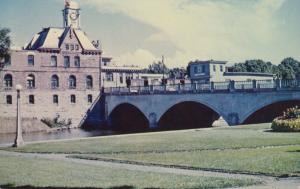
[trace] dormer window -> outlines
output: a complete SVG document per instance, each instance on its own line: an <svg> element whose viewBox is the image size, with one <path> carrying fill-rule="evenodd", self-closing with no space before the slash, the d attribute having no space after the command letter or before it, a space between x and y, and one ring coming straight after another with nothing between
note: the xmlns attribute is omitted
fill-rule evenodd
<svg viewBox="0 0 300 189"><path fill-rule="evenodd" d="M34 66L34 55L28 55L28 65L30 66Z"/></svg>
<svg viewBox="0 0 300 189"><path fill-rule="evenodd" d="M77 51L79 50L79 46L78 43L75 47Z"/></svg>
<svg viewBox="0 0 300 189"><path fill-rule="evenodd" d="M69 50L69 44L66 44L65 47L66 50Z"/></svg>
<svg viewBox="0 0 300 189"><path fill-rule="evenodd" d="M73 50L75 49L73 44L71 44L70 47L71 51L75 51Z"/></svg>

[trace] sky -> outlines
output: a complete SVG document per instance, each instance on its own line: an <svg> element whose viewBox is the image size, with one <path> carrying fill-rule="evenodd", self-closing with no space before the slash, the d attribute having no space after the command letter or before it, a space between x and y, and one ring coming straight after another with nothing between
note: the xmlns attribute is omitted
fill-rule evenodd
<svg viewBox="0 0 300 189"><path fill-rule="evenodd" d="M224 60L230 63L244 62L249 59L262 59L278 65L284 57L291 57L300 60L300 0L294 0L77 0L81 8L81 27L87 34L91 40L100 40L104 55L111 56L118 65L138 65L142 67L146 67L155 61L159 61L164 54L165 62L168 67L184 67L192 60ZM0 0L0 27L10 27L14 46L19 47L30 41L34 34L40 31L43 27L56 26L61 27L63 23L62 12L65 0Z"/></svg>

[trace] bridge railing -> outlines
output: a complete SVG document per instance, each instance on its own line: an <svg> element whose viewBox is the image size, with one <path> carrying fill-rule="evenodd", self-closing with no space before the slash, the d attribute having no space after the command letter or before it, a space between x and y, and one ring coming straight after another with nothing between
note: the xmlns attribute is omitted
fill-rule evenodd
<svg viewBox="0 0 300 189"><path fill-rule="evenodd" d="M163 85L157 85L141 86L119 87L112 87L104 89L104 93L111 95L146 94L150 94L179 93L196 93L219 92L235 92L235 91L239 92L243 91L252 92L250 91L257 92L262 91L285 90L300 90L300 80L253 80L251 81L234 81L218 82L202 83L204 84L196 83L177 84Z"/></svg>

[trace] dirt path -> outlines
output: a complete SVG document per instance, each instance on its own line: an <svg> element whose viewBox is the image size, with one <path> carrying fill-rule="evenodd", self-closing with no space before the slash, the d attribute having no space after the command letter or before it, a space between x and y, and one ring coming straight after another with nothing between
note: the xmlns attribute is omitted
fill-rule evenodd
<svg viewBox="0 0 300 189"><path fill-rule="evenodd" d="M253 179L262 181L266 184L262 186L257 186L247 187L248 189L252 189L256 188L261 189L267 189L272 188L281 189L300 189L300 178L276 179L275 177L254 175L240 174L235 174L218 172L208 171L195 170L191 170L176 168L172 168L156 166L139 165L123 163L118 162L98 161L71 158L67 158L68 154L46 154L28 153L24 153L12 152L0 150L0 155L17 156L27 158L39 158L53 160L70 162L84 164L89 165L106 167L118 169L124 169L134 171L150 172L163 173L167 173L192 176L218 177L238 179Z"/></svg>

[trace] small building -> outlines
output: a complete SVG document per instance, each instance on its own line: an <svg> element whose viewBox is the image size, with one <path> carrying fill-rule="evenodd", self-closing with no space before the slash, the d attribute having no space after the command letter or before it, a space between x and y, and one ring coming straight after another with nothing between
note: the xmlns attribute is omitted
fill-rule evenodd
<svg viewBox="0 0 300 189"><path fill-rule="evenodd" d="M243 72L228 72L227 69L226 65L227 61L221 61L209 60L207 61L197 61L189 63L188 68L189 77L192 83L198 83L219 82L223 82L232 80L235 81L242 81L263 80L273 80L274 76L274 74L265 73Z"/></svg>
<svg viewBox="0 0 300 189"><path fill-rule="evenodd" d="M118 66L112 62L112 58L104 57L102 58L101 75L101 79L102 85L104 88L113 87L121 87L138 86L159 85L160 85L163 77L163 74L158 74L146 73L146 71L142 68L134 66Z"/></svg>

